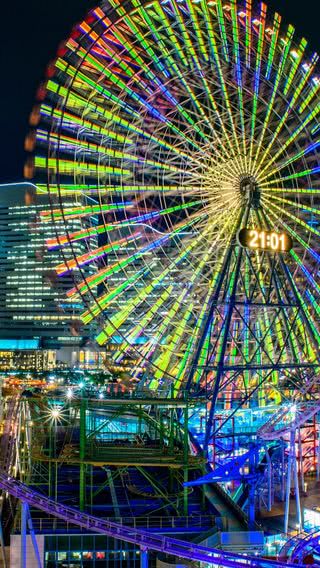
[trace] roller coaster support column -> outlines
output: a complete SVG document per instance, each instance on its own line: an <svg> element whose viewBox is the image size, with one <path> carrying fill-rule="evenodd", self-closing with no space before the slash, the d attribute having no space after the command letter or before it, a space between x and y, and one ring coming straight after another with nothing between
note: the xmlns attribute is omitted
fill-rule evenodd
<svg viewBox="0 0 320 568"><path fill-rule="evenodd" d="M302 522L299 486L297 464L295 448L295 430L290 431L290 443L288 460L287 475L286 485L285 508L284 531L286 534L288 531L289 515L290 501L291 479L292 472L293 470L294 487L296 502L297 519L300 531L303 523Z"/></svg>
<svg viewBox="0 0 320 568"><path fill-rule="evenodd" d="M188 468L189 446L189 442L188 419L188 405L186 402L186 406L184 410L184 442L183 447L184 457L183 455L184 467L183 469L184 473L184 482L188 482ZM184 503L184 516L188 516L188 487L184 487L183 491Z"/></svg>
<svg viewBox="0 0 320 568"><path fill-rule="evenodd" d="M252 447L249 459L249 471L254 475L249 483L248 506L248 515L249 529L254 531L255 523L255 503L256 483L256 479L254 476L256 469L256 462L258 462L257 455L258 454L254 451L254 447Z"/></svg>
<svg viewBox="0 0 320 568"><path fill-rule="evenodd" d="M142 548L140 550L140 568L148 568L148 549Z"/></svg>
<svg viewBox="0 0 320 568"><path fill-rule="evenodd" d="M272 465L270 456L267 449L265 453L266 457L267 465L268 485L268 489L267 506L267 510L271 512L272 506Z"/></svg>
<svg viewBox="0 0 320 568"><path fill-rule="evenodd" d="M302 520L301 510L300 495L299 483L298 472L297 462L295 454L295 431L294 431L290 434L292 434L292 438L291 445L293 442L293 457L294 455L293 464L294 486L295 491L296 505L297 519L299 527L299 531L301 531L303 525Z"/></svg>
<svg viewBox="0 0 320 568"><path fill-rule="evenodd" d="M299 458L299 468L301 487L302 491L304 491L304 478L303 459L303 449L301 435L301 428L298 429L298 430Z"/></svg>
<svg viewBox="0 0 320 568"><path fill-rule="evenodd" d="M26 554L27 528L27 521L28 507L27 503L23 502L21 504L21 568L27 568L26 561Z"/></svg>
<svg viewBox="0 0 320 568"><path fill-rule="evenodd" d="M318 412L315 418L315 422L316 434L317 438L315 454L316 456L316 478L318 482L320 478L320 421L320 415Z"/></svg>
<svg viewBox="0 0 320 568"><path fill-rule="evenodd" d="M30 534L34 551L36 562L37 568L43 568L43 564L41 560L38 545L33 527L33 525L29 507L28 503L21 501L21 541L20 564L20 568L27 568L27 530L29 529Z"/></svg>
<svg viewBox="0 0 320 568"><path fill-rule="evenodd" d="M82 512L85 508L86 482L86 465L84 462L85 457L86 441L86 413L87 401L84 399L82 399L80 405L80 445L79 449L80 465L80 476L79 491L80 489L79 498L79 503L80 509Z"/></svg>
<svg viewBox="0 0 320 568"><path fill-rule="evenodd" d="M0 541L1 551L2 563L4 567L5 568L7 568L7 565L5 551L5 547L3 531L2 524L2 517L0 514Z"/></svg>

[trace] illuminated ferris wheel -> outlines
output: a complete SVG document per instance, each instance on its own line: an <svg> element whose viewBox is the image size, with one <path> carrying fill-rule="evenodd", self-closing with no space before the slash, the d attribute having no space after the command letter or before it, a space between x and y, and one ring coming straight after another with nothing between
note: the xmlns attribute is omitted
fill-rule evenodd
<svg viewBox="0 0 320 568"><path fill-rule="evenodd" d="M306 40L297 38L293 26L282 26L280 14L268 14L266 6L215 0L134 0L127 2L108 0L90 12L86 20L77 26L50 67L39 107L31 116L36 129L35 178L40 191L48 192L52 205L51 215L44 213L43 222L52 217L60 229L48 242L49 248L61 249L61 262L55 269L60 278L71 274L75 284L68 292L68 300L83 301L82 324L92 326L99 346L114 345L113 358L116 365L133 352L132 375L154 390L165 383L179 389L211 386L217 400L223 391L225 408L241 398L242 404L252 398L264 405L272 390L275 399L280 381L311 380L315 373L319 342L319 212L320 78L317 74L318 55L308 55Z"/></svg>

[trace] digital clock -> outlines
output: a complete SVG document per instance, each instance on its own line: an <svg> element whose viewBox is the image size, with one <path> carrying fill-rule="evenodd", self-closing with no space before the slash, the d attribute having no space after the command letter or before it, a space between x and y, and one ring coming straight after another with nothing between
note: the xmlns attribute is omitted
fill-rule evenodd
<svg viewBox="0 0 320 568"><path fill-rule="evenodd" d="M278 233L273 231L269 231L254 229L243 228L237 233L238 242L242 247L254 250L264 250L276 252L289 252L293 246L293 242L291 237L285 233Z"/></svg>

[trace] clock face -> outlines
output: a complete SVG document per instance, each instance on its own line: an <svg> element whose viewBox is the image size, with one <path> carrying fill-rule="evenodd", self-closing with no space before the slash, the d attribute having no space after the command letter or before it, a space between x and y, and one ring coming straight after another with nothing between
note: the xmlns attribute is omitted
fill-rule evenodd
<svg viewBox="0 0 320 568"><path fill-rule="evenodd" d="M238 233L237 238L239 243L242 247L254 250L267 250L267 251L280 253L289 252L293 246L292 238L287 233L280 233L273 231L267 231L255 229L242 228Z"/></svg>

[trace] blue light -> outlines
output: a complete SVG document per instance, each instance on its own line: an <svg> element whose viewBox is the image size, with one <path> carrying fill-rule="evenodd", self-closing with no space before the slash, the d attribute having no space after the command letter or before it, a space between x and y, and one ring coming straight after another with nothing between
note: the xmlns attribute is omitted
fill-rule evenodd
<svg viewBox="0 0 320 568"><path fill-rule="evenodd" d="M30 350L39 349L39 339L0 339L0 350Z"/></svg>

